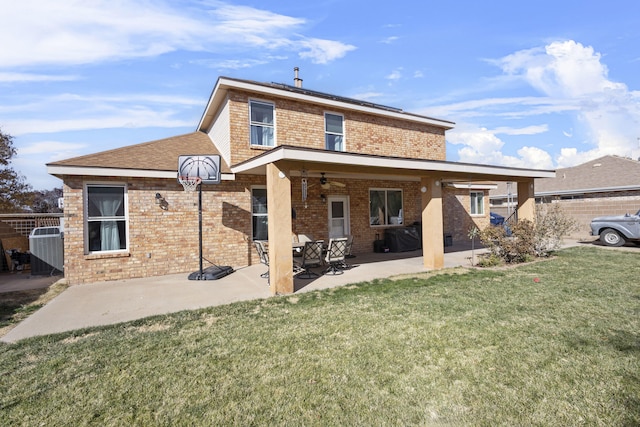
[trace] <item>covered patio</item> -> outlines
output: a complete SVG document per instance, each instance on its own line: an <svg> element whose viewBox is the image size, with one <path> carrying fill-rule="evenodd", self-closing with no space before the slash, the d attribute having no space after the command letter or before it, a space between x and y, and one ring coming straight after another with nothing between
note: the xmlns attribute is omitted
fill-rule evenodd
<svg viewBox="0 0 640 427"><path fill-rule="evenodd" d="M517 182L518 196L518 219L535 220L534 179L555 177L554 171L502 167L429 160L347 153L288 146L279 146L247 161L231 166L231 172L237 175L246 174L266 176L268 211L268 229L270 294L290 294L296 290L293 268L293 254L291 248L292 218L292 180L302 176L303 172L308 174L337 173L345 179L368 180L412 181L418 183L420 191L416 194L405 194L404 198L415 198L420 200L421 212L421 223L427 225L422 231L422 269L440 269L445 267L443 235L443 183L466 183L494 181Z"/></svg>

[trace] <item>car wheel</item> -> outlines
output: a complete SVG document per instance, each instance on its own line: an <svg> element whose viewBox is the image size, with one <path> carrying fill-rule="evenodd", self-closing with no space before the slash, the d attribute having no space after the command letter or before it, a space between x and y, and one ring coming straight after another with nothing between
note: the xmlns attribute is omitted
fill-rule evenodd
<svg viewBox="0 0 640 427"><path fill-rule="evenodd" d="M612 246L616 247L621 246L625 244L625 238L621 235L615 230L609 228L604 230L600 234L600 241L604 244L608 246Z"/></svg>

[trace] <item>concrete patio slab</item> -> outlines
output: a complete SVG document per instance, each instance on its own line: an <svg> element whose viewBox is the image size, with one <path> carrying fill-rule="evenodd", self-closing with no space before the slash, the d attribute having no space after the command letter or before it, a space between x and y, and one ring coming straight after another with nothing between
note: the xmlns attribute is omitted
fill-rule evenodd
<svg viewBox="0 0 640 427"><path fill-rule="evenodd" d="M271 297L266 279L259 277L267 269L263 264L239 268L234 273L218 280L193 281L187 279L188 273L165 276L105 282L71 286L42 308L7 333L0 341L11 343L30 337L57 333L89 327L120 323L150 316L227 304L234 302L267 298ZM422 266L421 251L401 253L377 254L365 254L346 260L354 266L340 275L323 275L314 279L295 279L295 293L319 290L403 274L429 271ZM445 254L445 268L460 266L470 266L471 251L449 247ZM485 250L475 250L476 255Z"/></svg>

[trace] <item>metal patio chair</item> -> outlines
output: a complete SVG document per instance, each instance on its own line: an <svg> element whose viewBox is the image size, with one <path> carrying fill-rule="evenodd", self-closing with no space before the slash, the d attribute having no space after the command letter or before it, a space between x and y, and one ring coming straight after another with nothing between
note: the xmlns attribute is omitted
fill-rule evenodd
<svg viewBox="0 0 640 427"><path fill-rule="evenodd" d="M338 238L330 239L325 259L325 261L329 266L326 271L326 274L331 274L335 275L339 274L343 274L345 267L345 260L347 243L348 237L344 237L342 238Z"/></svg>
<svg viewBox="0 0 640 427"><path fill-rule="evenodd" d="M269 257L267 245L262 241L254 241L254 245L259 256L260 262L265 265L269 268ZM269 284L269 269L264 273L259 276L266 279Z"/></svg>
<svg viewBox="0 0 640 427"><path fill-rule="evenodd" d="M316 267L322 265L323 240L318 241L306 242L305 243L302 254L302 260L299 266L302 272L298 277L307 278L319 277L319 274L311 270L312 267Z"/></svg>

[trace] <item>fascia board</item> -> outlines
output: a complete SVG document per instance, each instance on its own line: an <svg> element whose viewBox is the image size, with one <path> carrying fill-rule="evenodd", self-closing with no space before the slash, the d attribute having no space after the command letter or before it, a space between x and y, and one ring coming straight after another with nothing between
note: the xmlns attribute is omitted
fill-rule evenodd
<svg viewBox="0 0 640 427"><path fill-rule="evenodd" d="M607 187L599 188L592 188L569 190L564 190L548 191L540 192L536 191L534 196L538 196L569 195L582 194L611 192L620 191L627 191L640 190L640 185L632 185L628 186ZM508 197L508 194L501 194L497 195L491 195L490 198L495 199ZM518 193L517 192L513 192L512 196Z"/></svg>
<svg viewBox="0 0 640 427"><path fill-rule="evenodd" d="M505 168L482 165L464 164L458 164L450 162L426 161L425 160L378 157L348 153L332 152L323 152L295 149L288 147L281 147L265 154L231 167L232 173L240 173L255 169L280 160L289 160L316 163L328 163L349 166L361 166L391 169L414 170L430 172L456 173L474 175L489 175L511 177L534 178L555 178L555 171Z"/></svg>
<svg viewBox="0 0 640 427"><path fill-rule="evenodd" d="M447 186L452 187L458 189L467 189L488 190L492 190L497 189L498 185L496 184L480 184L468 183L470 184L462 183L447 183Z"/></svg>
<svg viewBox="0 0 640 427"><path fill-rule="evenodd" d="M47 173L51 175L72 175L95 176L108 176L121 177L144 178L166 178L177 179L177 171L162 171L152 170L130 169L104 168L54 165L47 166ZM221 180L235 180L235 174L221 174Z"/></svg>

